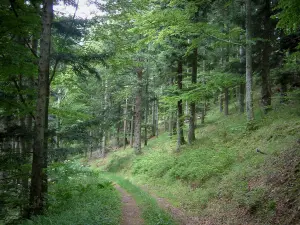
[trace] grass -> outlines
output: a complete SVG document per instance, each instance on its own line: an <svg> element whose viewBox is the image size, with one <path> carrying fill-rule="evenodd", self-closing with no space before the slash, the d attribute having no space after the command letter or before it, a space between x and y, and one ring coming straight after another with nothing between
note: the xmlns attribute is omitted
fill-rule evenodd
<svg viewBox="0 0 300 225"><path fill-rule="evenodd" d="M79 161L75 162L70 162L63 164L59 164L53 165L49 172L51 179L51 184L49 187L49 198L48 196L49 205L48 209L44 215L35 217L23 223L25 225L72 225L80 225L84 224L95 225L115 225L120 224L121 212L121 201L119 193L114 188L112 184L97 173L93 172L92 170L81 165Z"/></svg>
<svg viewBox="0 0 300 225"><path fill-rule="evenodd" d="M159 207L155 199L152 197L147 193L140 188L135 185L134 185L129 181L115 174L111 173L102 173L102 174L105 178L117 183L129 193L133 196L137 203L140 207L142 211L142 216L144 220L146 225L175 225L176 223L168 213Z"/></svg>
<svg viewBox="0 0 300 225"><path fill-rule="evenodd" d="M149 141L149 145L143 148L143 155L135 156L131 149L122 150L112 153L103 161L99 160L93 163L94 166L107 171L116 173L130 180L135 185L145 185L158 196L167 198L176 206L181 207L194 214L211 218L218 224L244 224L254 222L261 224L276 224L274 220L283 221L288 217L277 218L277 213L282 201L287 196L292 199L300 193L295 181L299 180L298 175L291 172L286 172L285 176L292 177L288 185L292 185L294 189L286 187L287 183L277 184L271 177L281 173L286 167L297 167L297 161L291 166L288 159L300 159L299 147L296 141L300 136L300 122L299 105L291 103L287 105L277 105L271 112L266 115L260 110L255 111L255 121L248 125L245 116L234 113L226 117L220 114L217 109L210 111L206 119L206 124L197 129L197 141L191 145L184 145L180 153L174 153L176 142L175 137L170 139L166 133ZM261 154L256 152L257 147L267 154ZM294 207L300 207L300 203Z"/></svg>

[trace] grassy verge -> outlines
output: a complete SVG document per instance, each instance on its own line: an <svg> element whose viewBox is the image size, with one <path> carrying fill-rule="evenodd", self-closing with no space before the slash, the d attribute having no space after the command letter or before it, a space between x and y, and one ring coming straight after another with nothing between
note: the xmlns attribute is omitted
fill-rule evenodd
<svg viewBox="0 0 300 225"><path fill-rule="evenodd" d="M68 163L53 165L49 171L51 179L49 187L49 195L48 197L49 205L48 209L44 215L35 217L31 220L23 223L25 225L33 224L36 225L80 225L84 224L95 225L116 225L120 224L121 212L120 195L114 188L112 184L97 173L94 172L90 169L83 166L78 162L68 162Z"/></svg>
<svg viewBox="0 0 300 225"><path fill-rule="evenodd" d="M135 185L134 185L129 181L123 178L112 173L102 173L102 174L105 178L114 182L117 183L129 193L133 196L139 206L141 207L142 211L142 216L146 224L147 225L172 225L176 224L175 222L169 214L159 207L155 199L141 189Z"/></svg>

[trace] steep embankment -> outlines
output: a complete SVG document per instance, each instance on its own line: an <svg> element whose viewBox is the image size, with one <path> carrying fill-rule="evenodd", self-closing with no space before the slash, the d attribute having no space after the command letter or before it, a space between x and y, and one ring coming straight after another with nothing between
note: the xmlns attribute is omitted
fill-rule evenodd
<svg viewBox="0 0 300 225"><path fill-rule="evenodd" d="M288 108L278 108L266 116L259 111L256 115L256 121L249 126L242 115L231 115L226 117L215 112L208 115L205 125L201 126L197 130L197 141L192 145L183 147L181 153L174 153L176 138L170 139L166 133L152 140L143 149L143 155L135 156L131 149L121 150L112 153L104 160L94 161L93 165L107 171L114 172L129 179L135 184L145 188L159 197L163 198L190 215L201 218L198 224L300 224L300 145L298 140L300 136L300 120L298 108L292 106ZM265 154L256 151L258 149Z"/></svg>

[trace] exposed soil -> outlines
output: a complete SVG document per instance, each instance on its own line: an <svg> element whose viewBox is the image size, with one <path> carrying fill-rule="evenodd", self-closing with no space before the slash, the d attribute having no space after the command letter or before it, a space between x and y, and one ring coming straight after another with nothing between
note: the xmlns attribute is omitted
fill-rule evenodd
<svg viewBox="0 0 300 225"><path fill-rule="evenodd" d="M144 224L144 220L142 219L140 210L137 204L131 195L130 195L123 189L118 185L115 185L116 189L121 193L122 199L122 216L121 225L142 225Z"/></svg>

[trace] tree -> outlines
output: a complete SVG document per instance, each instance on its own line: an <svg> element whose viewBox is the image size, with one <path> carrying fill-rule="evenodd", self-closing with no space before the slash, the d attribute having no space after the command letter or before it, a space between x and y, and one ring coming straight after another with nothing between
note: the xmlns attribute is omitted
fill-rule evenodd
<svg viewBox="0 0 300 225"><path fill-rule="evenodd" d="M38 68L39 72L38 81L38 92L36 109L35 118L35 138L33 152L32 168L32 172L30 194L30 202L29 215L34 215L39 214L43 211L45 202L45 194L43 188L43 186L48 184L42 182L48 182L44 178L45 174L44 161L45 160L44 155L45 124L47 112L46 113L47 105L48 91L49 85L50 57L51 35L51 28L53 17L53 0L43 0L42 21L42 28L40 48L40 56Z"/></svg>
<svg viewBox="0 0 300 225"><path fill-rule="evenodd" d="M183 133L184 118L183 117L183 109L182 100L179 96L179 99L177 103L177 146L176 151L180 151L180 146L186 143L185 142L185 141ZM180 57L177 61L177 87L179 92L181 91L183 86L182 82L183 78L183 63L181 58Z"/></svg>
<svg viewBox="0 0 300 225"><path fill-rule="evenodd" d="M252 45L251 40L252 36L251 29L251 0L246 0L246 107L247 119L248 121L252 121L254 119L253 106L252 82Z"/></svg>
<svg viewBox="0 0 300 225"><path fill-rule="evenodd" d="M133 143L134 150L136 154L141 154L141 129L142 117L141 113L142 101L142 87L143 89L142 83L143 69L138 67L136 72L137 74L137 84L136 91L135 104L135 108L134 133L134 145Z"/></svg>

